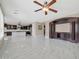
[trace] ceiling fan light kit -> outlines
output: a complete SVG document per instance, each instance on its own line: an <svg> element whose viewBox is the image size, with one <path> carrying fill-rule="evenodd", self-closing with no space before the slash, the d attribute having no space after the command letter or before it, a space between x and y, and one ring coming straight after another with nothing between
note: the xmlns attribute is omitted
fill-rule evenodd
<svg viewBox="0 0 79 59"><path fill-rule="evenodd" d="M52 1L48 3L46 0L44 3L44 5L43 5L40 3L36 1L32 1L35 3L42 7L43 8L41 8L37 10L34 11L37 12L41 10L42 10L46 13L44 14L47 15L48 11L53 11L51 12L57 13L57 10L50 8L51 5L57 2L55 1L57 0L52 0Z"/></svg>
<svg viewBox="0 0 79 59"><path fill-rule="evenodd" d="M44 11L48 11L49 9L45 7L41 9Z"/></svg>

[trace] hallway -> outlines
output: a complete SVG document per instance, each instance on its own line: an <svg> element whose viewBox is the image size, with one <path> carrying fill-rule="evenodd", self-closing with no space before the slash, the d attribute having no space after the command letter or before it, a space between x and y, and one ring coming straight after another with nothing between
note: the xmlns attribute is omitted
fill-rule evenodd
<svg viewBox="0 0 79 59"><path fill-rule="evenodd" d="M79 59L79 51L78 53L79 48L79 44L71 43L67 41L59 40L49 39L51 40L47 39L46 39L42 37L38 38L40 37L34 38L30 36L28 36L24 38L22 37L5 37L4 40L4 44L2 49L0 49L0 59Z"/></svg>

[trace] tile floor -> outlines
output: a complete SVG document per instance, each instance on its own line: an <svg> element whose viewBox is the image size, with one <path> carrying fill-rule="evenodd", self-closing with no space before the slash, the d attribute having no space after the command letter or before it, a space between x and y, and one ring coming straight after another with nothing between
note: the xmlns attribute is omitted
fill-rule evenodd
<svg viewBox="0 0 79 59"><path fill-rule="evenodd" d="M68 41L59 40L55 39L45 39L44 37L40 37L34 38L30 36L26 37L5 37L4 40L4 44L2 48L0 48L0 59L79 59L79 44L77 43L78 44L68 42Z"/></svg>

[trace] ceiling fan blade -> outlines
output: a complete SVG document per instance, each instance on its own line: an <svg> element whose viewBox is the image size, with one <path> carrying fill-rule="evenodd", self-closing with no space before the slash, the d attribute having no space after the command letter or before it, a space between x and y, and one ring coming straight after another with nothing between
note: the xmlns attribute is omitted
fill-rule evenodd
<svg viewBox="0 0 79 59"><path fill-rule="evenodd" d="M35 12L42 10L42 7L41 9L35 10Z"/></svg>
<svg viewBox="0 0 79 59"><path fill-rule="evenodd" d="M47 15L47 11L45 11L45 15Z"/></svg>
<svg viewBox="0 0 79 59"><path fill-rule="evenodd" d="M52 0L47 6L49 7L56 2L56 0Z"/></svg>
<svg viewBox="0 0 79 59"><path fill-rule="evenodd" d="M50 11L57 13L57 10L56 10L49 8Z"/></svg>
<svg viewBox="0 0 79 59"><path fill-rule="evenodd" d="M43 7L44 6L40 3L36 1L32 1L35 3Z"/></svg>

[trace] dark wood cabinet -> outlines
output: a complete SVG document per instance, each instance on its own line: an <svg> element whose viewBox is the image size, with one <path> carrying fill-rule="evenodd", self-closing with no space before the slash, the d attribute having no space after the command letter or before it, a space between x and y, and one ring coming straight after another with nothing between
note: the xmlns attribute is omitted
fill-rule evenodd
<svg viewBox="0 0 79 59"><path fill-rule="evenodd" d="M12 32L6 32L4 33L8 36L12 36Z"/></svg>
<svg viewBox="0 0 79 59"><path fill-rule="evenodd" d="M17 25L16 25L4 24L4 27L9 30L12 29L17 29Z"/></svg>

